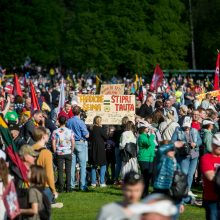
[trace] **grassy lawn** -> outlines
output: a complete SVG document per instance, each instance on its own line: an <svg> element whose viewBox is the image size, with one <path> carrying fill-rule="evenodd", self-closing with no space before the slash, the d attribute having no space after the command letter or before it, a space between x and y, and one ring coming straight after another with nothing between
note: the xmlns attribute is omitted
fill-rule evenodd
<svg viewBox="0 0 220 220"><path fill-rule="evenodd" d="M117 188L113 187L108 187L104 189L99 188L95 189L90 189L90 192L78 192L66 193L60 194L58 202L63 202L64 206L62 209L52 209L52 219L55 220L91 220L96 219L96 216L101 206L107 203L115 201L121 201L121 190ZM205 219L204 213L204 209L198 207L187 205L185 213L181 215L180 220L201 220Z"/></svg>

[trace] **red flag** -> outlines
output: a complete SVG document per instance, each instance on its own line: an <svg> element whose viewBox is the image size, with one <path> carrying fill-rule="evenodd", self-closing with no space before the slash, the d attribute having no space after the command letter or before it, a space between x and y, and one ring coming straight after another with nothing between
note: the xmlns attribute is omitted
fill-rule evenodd
<svg viewBox="0 0 220 220"><path fill-rule="evenodd" d="M34 86L32 82L30 82L30 88L31 94L32 106L33 110L40 110L40 108L36 94Z"/></svg>
<svg viewBox="0 0 220 220"><path fill-rule="evenodd" d="M155 70L154 69L154 73L151 84L150 85L150 90L157 90L157 89L162 83L163 77L164 79L164 74L162 70L157 63Z"/></svg>
<svg viewBox="0 0 220 220"><path fill-rule="evenodd" d="M214 81L214 90L219 90L219 65L220 53L218 52L216 63L216 67Z"/></svg>
<svg viewBox="0 0 220 220"><path fill-rule="evenodd" d="M18 200L17 194L15 188L14 182L12 181L10 181L6 187L2 196L3 201L6 209L7 215L10 219L13 219L20 214L20 210Z"/></svg>
<svg viewBox="0 0 220 220"><path fill-rule="evenodd" d="M18 79L18 77L15 73L14 78L14 94L15 96L18 95L22 97L23 95L21 88L20 83Z"/></svg>

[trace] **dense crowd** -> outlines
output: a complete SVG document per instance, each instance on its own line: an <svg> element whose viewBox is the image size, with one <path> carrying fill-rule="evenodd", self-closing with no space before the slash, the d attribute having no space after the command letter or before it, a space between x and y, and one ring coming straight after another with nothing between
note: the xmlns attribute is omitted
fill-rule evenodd
<svg viewBox="0 0 220 220"><path fill-rule="evenodd" d="M25 179L18 168L9 158L3 134L1 132L0 161L0 219L7 219L7 208L2 198L3 193L10 181L14 181L21 214L16 218L28 219L49 219L50 214L49 207L61 208L63 204L55 202L59 193L75 191L77 187L82 191L88 191L90 187L107 187L110 183L122 187L124 198L123 202L106 205L100 211L97 219L157 219L178 219L180 213L184 212L184 204L191 204L200 205L196 199L197 195L192 192L192 186L203 186L203 205L206 211L206 218L213 220L220 219L219 198L216 190L217 168L220 164L220 143L219 122L220 100L207 93L203 100L198 99L198 95L212 90L212 83L208 79L200 80L180 76L164 79L161 86L152 92L149 85L143 79L135 80L126 78L122 79L113 78L112 83L125 83L125 94L136 96L136 109L135 122L126 117L121 119L121 125L102 125L102 118L97 114L92 125L85 125L86 113L78 105L78 94L97 94L101 80L92 75L69 75L65 81L65 103L62 109L58 108L60 92L61 77L56 75L55 70L50 70L51 75L27 75L19 77L23 96L17 95L13 92L13 79L1 74L0 101L1 123L7 125L19 156L26 169L27 179ZM34 84L37 98L40 109L33 109L33 101L30 95L29 81ZM153 195L148 189L153 186ZM179 178L177 182L174 177Z"/></svg>

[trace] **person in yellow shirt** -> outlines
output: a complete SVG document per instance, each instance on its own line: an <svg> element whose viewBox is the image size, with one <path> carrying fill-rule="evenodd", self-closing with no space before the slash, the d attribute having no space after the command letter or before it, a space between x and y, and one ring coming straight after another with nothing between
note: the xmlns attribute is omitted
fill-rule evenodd
<svg viewBox="0 0 220 220"><path fill-rule="evenodd" d="M178 87L175 93L176 101L176 102L180 105L183 93L182 94L181 87Z"/></svg>
<svg viewBox="0 0 220 220"><path fill-rule="evenodd" d="M39 155L36 162L37 164L45 168L47 179L47 185L44 191L44 192L52 203L53 201L53 199L58 197L58 194L55 188L55 184L53 166L53 157L51 151L46 148L46 143L48 142L49 136L47 130L43 127L36 127L33 132L33 137L36 142L32 147L35 151L39 153Z"/></svg>

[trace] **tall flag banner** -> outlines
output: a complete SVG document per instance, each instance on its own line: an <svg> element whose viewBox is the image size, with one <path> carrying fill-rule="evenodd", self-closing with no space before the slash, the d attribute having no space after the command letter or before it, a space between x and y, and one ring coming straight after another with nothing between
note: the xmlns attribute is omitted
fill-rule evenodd
<svg viewBox="0 0 220 220"><path fill-rule="evenodd" d="M150 85L150 89L151 91L156 90L157 90L157 89L162 83L163 77L164 79L164 74L162 70L158 64L157 64L155 68L151 84Z"/></svg>
<svg viewBox="0 0 220 220"><path fill-rule="evenodd" d="M101 80L97 74L96 76L96 94L98 94L99 93Z"/></svg>
<svg viewBox="0 0 220 220"><path fill-rule="evenodd" d="M31 94L32 106L33 110L40 110L40 105L39 105L35 90L34 86L32 82L30 82L30 90Z"/></svg>
<svg viewBox="0 0 220 220"><path fill-rule="evenodd" d="M216 63L216 67L214 81L214 90L219 90L219 64L220 54L218 50L218 53Z"/></svg>
<svg viewBox="0 0 220 220"><path fill-rule="evenodd" d="M14 77L14 94L15 96L18 95L22 97L23 95L20 84L20 82L19 82L17 74L15 74Z"/></svg>
<svg viewBox="0 0 220 220"><path fill-rule="evenodd" d="M1 115L0 118L0 133L4 146L6 154L8 155L10 159L19 169L22 177L25 182L27 183L27 175L28 171L27 169L20 158L18 154L18 150L14 142L10 133L7 125Z"/></svg>
<svg viewBox="0 0 220 220"><path fill-rule="evenodd" d="M144 97L143 90L143 86L142 77L140 77L139 80L139 92L138 97L139 101L141 101L142 102Z"/></svg>
<svg viewBox="0 0 220 220"><path fill-rule="evenodd" d="M65 104L65 89L64 84L64 80L62 77L62 81L60 87L60 94L58 108L57 115L58 115L64 106Z"/></svg>
<svg viewBox="0 0 220 220"><path fill-rule="evenodd" d="M139 79L138 74L135 74L135 78L134 85L135 90L137 90L139 87L138 82L139 84Z"/></svg>

